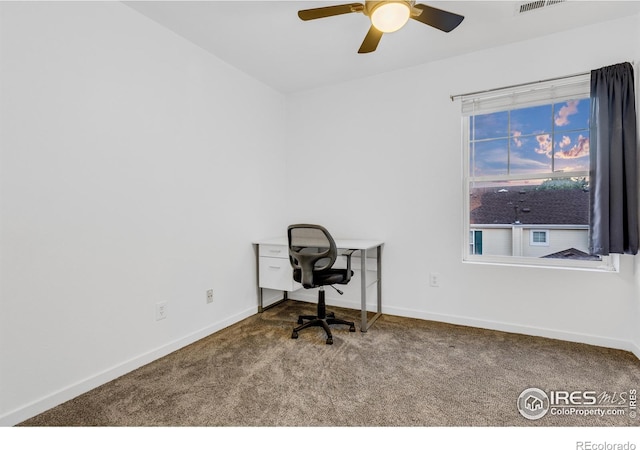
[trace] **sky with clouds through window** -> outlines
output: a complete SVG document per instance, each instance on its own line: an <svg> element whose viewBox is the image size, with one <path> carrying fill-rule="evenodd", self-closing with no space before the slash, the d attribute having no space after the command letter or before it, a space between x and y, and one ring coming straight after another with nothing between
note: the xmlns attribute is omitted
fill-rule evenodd
<svg viewBox="0 0 640 450"><path fill-rule="evenodd" d="M589 171L589 130L590 98L550 104L474 116L470 122L472 176L513 175L524 175L536 173L585 171Z"/></svg>

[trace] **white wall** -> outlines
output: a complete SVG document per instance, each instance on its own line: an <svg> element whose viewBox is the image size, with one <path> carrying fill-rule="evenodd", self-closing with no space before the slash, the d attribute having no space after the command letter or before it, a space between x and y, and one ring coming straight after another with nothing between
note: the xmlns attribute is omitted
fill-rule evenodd
<svg viewBox="0 0 640 450"><path fill-rule="evenodd" d="M640 59L637 16L556 34L360 80L292 95L288 103L288 204L290 221L323 222L337 237L359 236L384 239L383 290L383 311L387 313L560 338L638 351L637 317L638 299L633 257L621 257L621 271L614 274L567 270L463 264L462 184L461 179L462 162L460 104L449 99L451 95L577 73L620 62ZM332 181L309 187L309 173L326 174ZM358 298L341 298L332 293L327 302L357 306ZM428 272L440 273L441 287L429 287Z"/></svg>
<svg viewBox="0 0 640 450"><path fill-rule="evenodd" d="M463 233L459 104L450 102L449 95L584 71L625 60L640 60L638 16L343 84L283 97L119 3L0 4L0 164L1 225L0 234L0 424L12 424L257 311L252 240L281 234L286 224L296 221L323 222L336 236L384 238L384 312L536 334L636 350L640 356L639 306L640 272L634 268L634 258L623 256L619 274L461 264ZM157 301L168 301L169 318L156 323L153 310ZM428 271L441 273L441 288L428 287ZM328 178L309 188L309 173L328 174ZM359 299L350 291L338 301L357 307ZM206 306L205 290L215 289L215 303Z"/></svg>
<svg viewBox="0 0 640 450"><path fill-rule="evenodd" d="M286 163L284 149L285 101L284 97L118 2L0 3L1 60L1 185L0 425L15 423L257 311L255 261L251 240L280 233L269 218L282 216L284 209L282 169ZM168 319L155 321L155 303L168 301ZM206 289L214 288L214 303L206 305Z"/></svg>

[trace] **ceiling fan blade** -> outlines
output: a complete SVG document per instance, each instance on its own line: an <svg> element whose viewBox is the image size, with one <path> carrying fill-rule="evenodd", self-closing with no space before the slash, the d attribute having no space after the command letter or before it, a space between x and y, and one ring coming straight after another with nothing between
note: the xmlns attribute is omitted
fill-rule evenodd
<svg viewBox="0 0 640 450"><path fill-rule="evenodd" d="M382 36L384 33L380 31L373 26L371 26L358 52L359 53L369 53L375 51L380 41Z"/></svg>
<svg viewBox="0 0 640 450"><path fill-rule="evenodd" d="M330 6L310 9L297 11L299 18L303 20L310 20L344 14L363 11L365 5L358 3Z"/></svg>
<svg viewBox="0 0 640 450"><path fill-rule="evenodd" d="M454 29L463 21L464 17L460 15L432 7L422 4L415 4L413 7L422 11L419 15L412 15L411 18L418 21L441 30L445 32L449 32Z"/></svg>

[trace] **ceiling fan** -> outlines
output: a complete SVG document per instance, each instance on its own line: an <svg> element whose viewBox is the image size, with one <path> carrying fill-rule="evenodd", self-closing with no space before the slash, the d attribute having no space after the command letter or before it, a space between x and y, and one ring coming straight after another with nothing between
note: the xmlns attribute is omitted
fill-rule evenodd
<svg viewBox="0 0 640 450"><path fill-rule="evenodd" d="M410 18L446 32L453 30L461 23L464 17L460 15L428 6L424 4L418 4L413 0L383 0L379 1L367 0L363 3L354 3L300 10L297 15L304 21L357 12L361 12L370 18L371 26L360 48L357 53L367 53L375 51L384 33L390 33L398 30L406 24Z"/></svg>

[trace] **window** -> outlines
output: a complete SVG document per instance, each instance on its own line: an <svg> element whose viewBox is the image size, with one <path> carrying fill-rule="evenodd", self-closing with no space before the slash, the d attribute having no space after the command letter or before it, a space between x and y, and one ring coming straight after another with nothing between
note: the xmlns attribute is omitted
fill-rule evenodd
<svg viewBox="0 0 640 450"><path fill-rule="evenodd" d="M469 238L470 240L470 254L475 255L482 255L482 230L470 230Z"/></svg>
<svg viewBox="0 0 640 450"><path fill-rule="evenodd" d="M548 235L548 230L531 230L530 235L530 245L537 246L549 246Z"/></svg>
<svg viewBox="0 0 640 450"><path fill-rule="evenodd" d="M547 82L462 97L464 139L465 213L465 260L477 262L613 269L610 259L590 255L588 248L589 226L589 181L590 161L589 152L590 116L589 77L585 75L554 82Z"/></svg>

